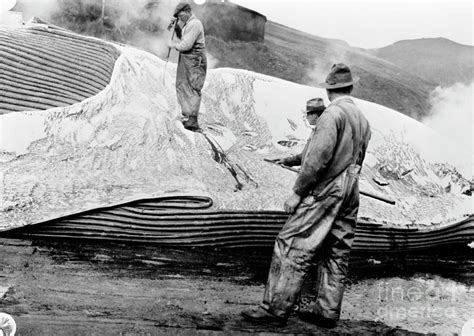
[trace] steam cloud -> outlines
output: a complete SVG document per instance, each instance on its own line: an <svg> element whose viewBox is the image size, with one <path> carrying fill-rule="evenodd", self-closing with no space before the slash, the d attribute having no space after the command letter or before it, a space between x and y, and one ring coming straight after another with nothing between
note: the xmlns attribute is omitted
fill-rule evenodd
<svg viewBox="0 0 474 336"><path fill-rule="evenodd" d="M448 88L437 87L431 94L431 99L432 107L430 117L424 119L423 123L432 128L453 141L457 145L450 149L462 160L462 168L460 172L467 178L472 178L474 175L474 154L473 131L474 127L473 108L474 82L469 85L458 83Z"/></svg>
<svg viewBox="0 0 474 336"><path fill-rule="evenodd" d="M207 62L208 69L212 69L216 67L219 62L219 59L208 52L207 55Z"/></svg>
<svg viewBox="0 0 474 336"><path fill-rule="evenodd" d="M347 64L350 68L350 63L347 59L347 50L342 47L336 43L328 42L333 44L333 46L326 49L324 56L314 60L314 65L312 70L308 75L310 79L310 84L316 84L324 82L325 79L332 65L340 62ZM321 60L325 60L322 63Z"/></svg>
<svg viewBox="0 0 474 336"><path fill-rule="evenodd" d="M21 10L24 22L30 20L34 16L42 18L47 20L51 19L52 15L59 10L59 4L57 0L17 0L17 5L14 9L18 8Z"/></svg>

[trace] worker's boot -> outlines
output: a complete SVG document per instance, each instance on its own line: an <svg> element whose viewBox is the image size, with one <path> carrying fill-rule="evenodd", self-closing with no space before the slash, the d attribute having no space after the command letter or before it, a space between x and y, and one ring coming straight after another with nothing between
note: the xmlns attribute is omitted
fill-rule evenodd
<svg viewBox="0 0 474 336"><path fill-rule="evenodd" d="M199 126L198 120L197 116L188 116L184 118L183 119L183 125L185 129L196 132L201 131L201 129Z"/></svg>
<svg viewBox="0 0 474 336"><path fill-rule="evenodd" d="M270 325L274 326L281 327L285 326L287 322L287 318L279 317L272 314L260 306L252 309L242 311L241 314L246 320L256 323Z"/></svg>

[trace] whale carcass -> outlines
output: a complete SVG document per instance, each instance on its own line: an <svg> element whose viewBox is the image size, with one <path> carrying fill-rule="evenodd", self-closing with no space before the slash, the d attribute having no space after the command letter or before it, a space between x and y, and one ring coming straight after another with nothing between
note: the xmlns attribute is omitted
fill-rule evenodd
<svg viewBox="0 0 474 336"><path fill-rule="evenodd" d="M24 236L105 239L179 245L237 247L272 246L275 235L286 219L281 207L295 180L295 173L268 163L263 159L299 153L311 131L302 113L307 99L320 96L328 103L324 90L297 84L247 71L223 68L210 70L203 91L201 117L205 133L188 132L180 123L174 87L175 67L144 51L80 35L43 24L33 24L17 28L0 27L0 88L0 118L1 132L0 155L0 228L2 236ZM388 196L397 202L393 206L362 195L355 248L384 250L424 248L474 240L472 201L468 193L469 185L469 151L453 153L448 141L420 123L393 110L366 101L356 100L371 124L373 134L362 173L361 189Z"/></svg>

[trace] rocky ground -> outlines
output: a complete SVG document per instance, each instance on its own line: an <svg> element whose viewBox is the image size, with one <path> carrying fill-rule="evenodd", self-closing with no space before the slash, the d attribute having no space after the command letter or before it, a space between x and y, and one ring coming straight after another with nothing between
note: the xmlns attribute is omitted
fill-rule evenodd
<svg viewBox="0 0 474 336"><path fill-rule="evenodd" d="M413 256L380 256L357 255L352 258L350 275L343 305L342 319L338 327L330 331L305 323L293 315L285 328L262 327L243 321L239 315L240 311L259 303L262 296L271 251L227 251L184 249L168 249L146 246L69 241L61 242L2 239L0 243L0 312L11 314L16 320L18 327L17 335L225 335L257 334L262 335L286 334L337 335L416 335L430 333L450 335L461 332L461 328L474 309L473 273L472 252L468 250L442 257L432 254ZM304 289L302 304L310 302L312 282L308 280Z"/></svg>

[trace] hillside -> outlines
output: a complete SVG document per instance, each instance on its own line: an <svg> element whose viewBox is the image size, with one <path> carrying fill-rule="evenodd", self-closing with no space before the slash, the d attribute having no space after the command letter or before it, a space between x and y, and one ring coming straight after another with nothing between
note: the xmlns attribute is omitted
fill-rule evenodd
<svg viewBox="0 0 474 336"><path fill-rule="evenodd" d="M400 41L386 47L372 50L375 56L388 61L420 77L438 84L445 87L448 87L458 82L469 84L474 80L474 68L473 57L474 47L460 44L444 38L422 38L424 39L406 40Z"/></svg>
<svg viewBox="0 0 474 336"><path fill-rule="evenodd" d="M219 60L215 67L230 67L247 69L306 85L316 85L323 81L330 66L336 62L345 62L351 66L356 76L360 77L360 81L353 92L356 97L386 106L418 119L426 115L430 108L428 99L431 91L435 88L436 84L423 79L363 50L351 47L346 43L342 41L327 39L308 34L268 20L266 27L265 43L251 42L225 42L215 37L208 37L208 48L210 53Z"/></svg>

